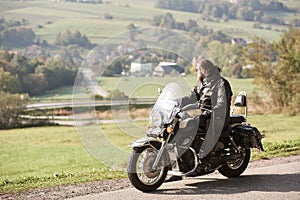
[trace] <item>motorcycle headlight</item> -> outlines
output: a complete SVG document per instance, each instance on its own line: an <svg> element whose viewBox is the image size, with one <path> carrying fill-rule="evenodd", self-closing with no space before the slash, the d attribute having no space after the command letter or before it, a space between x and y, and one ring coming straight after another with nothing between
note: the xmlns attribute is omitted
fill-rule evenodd
<svg viewBox="0 0 300 200"><path fill-rule="evenodd" d="M154 111L151 115L150 118L150 122L153 126L157 126L157 127L162 125L163 121L163 115L162 113L158 111Z"/></svg>

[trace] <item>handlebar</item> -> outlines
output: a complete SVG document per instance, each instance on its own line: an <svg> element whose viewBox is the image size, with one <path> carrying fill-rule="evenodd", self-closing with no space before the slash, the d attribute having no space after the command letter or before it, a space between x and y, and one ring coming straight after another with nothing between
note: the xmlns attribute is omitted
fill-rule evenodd
<svg viewBox="0 0 300 200"><path fill-rule="evenodd" d="M200 105L199 103L195 103L193 104L189 104L185 106L182 108L181 107L181 111L186 111L195 109L199 109Z"/></svg>
<svg viewBox="0 0 300 200"><path fill-rule="evenodd" d="M198 103L190 104L189 104L185 106L182 108L181 107L181 111L186 111L190 110L199 109L200 107L200 103L196 102ZM201 107L201 109L212 113L213 111L209 109L203 107L202 109Z"/></svg>

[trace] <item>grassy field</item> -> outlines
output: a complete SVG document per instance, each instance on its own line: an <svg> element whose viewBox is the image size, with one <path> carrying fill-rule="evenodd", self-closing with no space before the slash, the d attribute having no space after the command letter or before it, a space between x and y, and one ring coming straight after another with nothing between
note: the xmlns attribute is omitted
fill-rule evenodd
<svg viewBox="0 0 300 200"><path fill-rule="evenodd" d="M182 88L182 92L184 95L189 93L193 87L195 83L196 77L192 75L188 75L190 76L180 78L176 77L100 77L100 86L104 88L109 91L116 89L118 89L123 92L127 95L132 98L157 97L157 88L163 88L167 83L174 82L178 83ZM48 91L43 95L34 97L31 99L36 100L71 100L73 96L73 90L73 86L65 86L54 90ZM250 95L255 92L255 86L253 83L253 79L244 79L228 78L231 84L234 94L237 94L241 91L246 91ZM76 97L81 97L80 92L74 95ZM83 90L82 93L86 93Z"/></svg>
<svg viewBox="0 0 300 200"><path fill-rule="evenodd" d="M112 0L99 5L64 2L57 2L45 0L37 1L0 1L0 8L1 16L10 19L20 20L24 18L31 22L30 26L36 31L37 37L47 40L50 44L54 43L56 34L67 28L69 29L78 30L82 33L87 35L93 43L99 43L111 36L127 31L127 26L132 23L139 27L149 27L154 16L168 12L172 13L175 19L183 22L189 19L197 20L200 25L216 30L222 30L233 36L258 36L273 41L278 39L282 31L288 27L272 25L272 30L258 29L253 29L253 22L249 22L233 20L226 22L208 22L202 20L199 14L167 10L158 9L154 7L156 1L140 0ZM292 15L284 13L275 13L276 15L280 14L281 18L296 18L300 14ZM297 8L299 1L286 2L289 6ZM113 19L105 19L105 14L113 15Z"/></svg>
<svg viewBox="0 0 300 200"><path fill-rule="evenodd" d="M196 76L188 75L190 76L180 78L176 77L119 77L121 78L115 77L102 77L100 80L100 86L102 86L108 90L118 89L124 92L128 95L132 97L139 97L148 96L157 97L157 88L159 87L162 89L164 85L171 82L175 82L179 84L182 88L183 94L189 94L194 85L196 80ZM232 89L235 94L237 94L241 91L245 91L250 94L254 92L255 86L253 83L253 79L242 79L228 78L232 86Z"/></svg>
<svg viewBox="0 0 300 200"><path fill-rule="evenodd" d="M89 153L90 149L86 148L86 145L82 144L75 127L41 127L37 128L6 130L0 131L0 193L15 192L37 187L43 187L104 179L126 177L126 173L122 170L109 169ZM261 131L265 133L266 137L263 141L266 149L266 153L258 152L254 153L252 159L266 158L283 155L300 154L300 139L299 135L300 127L300 116L272 115L249 116L249 122L258 127ZM121 149L128 154L130 150L127 145L138 138L131 135L119 129L121 125L111 124L100 125L103 137L112 145ZM149 122L143 121L136 124L142 129ZM145 133L141 132L139 137L143 137ZM101 146L97 146L98 150L101 151ZM127 157L122 158L126 161Z"/></svg>

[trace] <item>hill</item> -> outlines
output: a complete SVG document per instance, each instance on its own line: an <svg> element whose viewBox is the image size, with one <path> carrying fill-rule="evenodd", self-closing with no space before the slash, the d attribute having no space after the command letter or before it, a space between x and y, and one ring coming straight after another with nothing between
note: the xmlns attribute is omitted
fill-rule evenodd
<svg viewBox="0 0 300 200"><path fill-rule="evenodd" d="M202 16L198 13L185 12L181 11L160 9L155 6L158 1L150 0L117 0L105 1L101 4L89 4L66 2L50 1L46 0L36 1L31 0L22 2L16 1L0 1L0 8L1 16L6 18L16 20L25 19L31 22L28 26L35 30L37 37L48 41L50 44L55 42L55 38L58 33L65 29L77 30L86 35L94 43L99 43L112 36L128 30L127 26L133 23L138 27L147 27L152 26L152 21L155 15L163 15L167 12L171 13L177 21L185 22L191 19L196 20L201 26L205 26L216 31L221 30L233 36L242 36L246 37L253 36L257 36L262 37L268 40L277 40L282 31L286 30L287 25L271 25L261 24L260 28L253 27L253 22L235 19L226 21L222 20L214 20L210 21L204 20ZM295 10L293 13L285 11L275 11L269 12L271 16L276 16L285 21L299 18L299 11ZM299 1L281 1L289 8L299 9Z"/></svg>

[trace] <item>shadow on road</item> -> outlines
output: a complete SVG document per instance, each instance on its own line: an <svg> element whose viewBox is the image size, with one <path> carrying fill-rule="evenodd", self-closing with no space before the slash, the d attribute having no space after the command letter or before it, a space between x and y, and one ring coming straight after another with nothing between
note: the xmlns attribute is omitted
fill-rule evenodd
<svg viewBox="0 0 300 200"><path fill-rule="evenodd" d="M276 174L270 174L268 175L246 175L231 179L226 179L204 178L204 182L201 178L198 179L202 181L185 185L188 187L177 188L171 189L161 189L152 193L157 194L161 194L169 195L179 194L177 195L186 194L194 195L197 194L229 194L242 193L251 191L272 192L292 192L290 191L299 192L300 190L300 174L286 174L282 175Z"/></svg>

